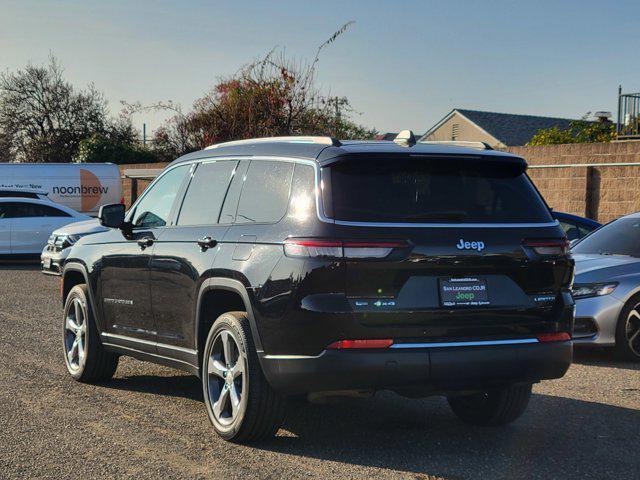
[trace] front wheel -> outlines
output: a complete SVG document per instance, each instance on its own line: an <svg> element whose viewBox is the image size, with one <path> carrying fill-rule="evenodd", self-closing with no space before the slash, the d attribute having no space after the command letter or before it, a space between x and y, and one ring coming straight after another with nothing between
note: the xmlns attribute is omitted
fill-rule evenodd
<svg viewBox="0 0 640 480"><path fill-rule="evenodd" d="M88 298L87 285L81 284L73 287L66 298L64 310L62 330L64 359L68 371L75 380L88 383L104 381L111 379L117 368L119 357L115 354L105 350L100 340L98 331Z"/></svg>
<svg viewBox="0 0 640 480"><path fill-rule="evenodd" d="M228 312L220 316L214 323L209 333L205 346L202 364L202 376L204 400L210 420L218 435L227 440L240 443L258 440L274 435L282 423L285 409L284 398L275 392L268 383L261 369L253 343L248 319L245 312Z"/></svg>
<svg viewBox="0 0 640 480"><path fill-rule="evenodd" d="M455 414L465 422L473 425L494 426L504 425L512 422L522 415L528 404L531 394L532 384L515 385L469 395L448 397L448 403Z"/></svg>
<svg viewBox="0 0 640 480"><path fill-rule="evenodd" d="M624 360L640 361L640 295L635 295L626 304L621 313L617 324L616 333L616 345L615 347L618 357Z"/></svg>

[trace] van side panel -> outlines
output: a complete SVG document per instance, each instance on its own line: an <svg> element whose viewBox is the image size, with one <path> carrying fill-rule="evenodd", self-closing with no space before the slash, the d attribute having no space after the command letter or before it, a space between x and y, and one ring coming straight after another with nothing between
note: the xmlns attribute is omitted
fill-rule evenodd
<svg viewBox="0 0 640 480"><path fill-rule="evenodd" d="M114 164L77 164L73 163L53 164L0 164L0 189L21 189L39 192L47 195L50 200L86 214L97 215L100 206L107 204L118 203L122 200L122 185L119 168Z"/></svg>

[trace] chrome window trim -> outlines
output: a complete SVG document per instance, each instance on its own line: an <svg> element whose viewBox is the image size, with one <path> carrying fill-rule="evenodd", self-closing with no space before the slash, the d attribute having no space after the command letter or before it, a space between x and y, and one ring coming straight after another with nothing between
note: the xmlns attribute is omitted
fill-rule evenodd
<svg viewBox="0 0 640 480"><path fill-rule="evenodd" d="M364 227L402 228L491 228L526 228L549 227L558 226L559 224L557 220L551 222L533 223L447 223L387 223L346 221L336 220L332 222L338 225Z"/></svg>
<svg viewBox="0 0 640 480"><path fill-rule="evenodd" d="M496 340L478 341L469 341L447 342L423 343L405 343L393 344L389 347L393 349L429 348L465 347L470 346L486 346L505 345L528 344L540 343L537 338L529 338L525 339Z"/></svg>
<svg viewBox="0 0 640 480"><path fill-rule="evenodd" d="M259 155L251 156L231 155L218 157L203 157L179 163L167 169L150 184L142 195L131 207L130 212L134 210L140 200L144 197L144 193L157 181L169 171L179 166L199 163L235 160L235 161L250 160L279 161L298 163L313 166L315 175L315 190L314 194L316 207L316 213L319 220L326 223L344 226L390 228L538 228L559 226L559 222L555 218L552 222L528 223L406 223L397 223L365 222L336 220L326 217L322 208L320 170L320 165L314 160L304 159L296 157L290 157Z"/></svg>

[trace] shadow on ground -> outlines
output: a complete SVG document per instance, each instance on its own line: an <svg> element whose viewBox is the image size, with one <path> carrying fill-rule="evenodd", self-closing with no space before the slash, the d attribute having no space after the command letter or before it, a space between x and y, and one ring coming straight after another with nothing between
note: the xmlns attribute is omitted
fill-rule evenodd
<svg viewBox="0 0 640 480"><path fill-rule="evenodd" d="M4 260L0 261L0 271L22 270L27 271L36 271L41 269L40 260L27 261L10 261Z"/></svg>
<svg viewBox="0 0 640 480"><path fill-rule="evenodd" d="M613 348L585 348L574 348L574 363L583 365L631 370L640 371L640 362L632 362L618 359L615 354Z"/></svg>
<svg viewBox="0 0 640 480"><path fill-rule="evenodd" d="M424 474L445 476L449 478L623 478L636 476L640 463L637 453L640 417L639 410L544 394L533 394L528 411L514 424L501 428L471 427L460 422L450 411L444 399L408 400L386 391L371 399L328 406L299 403L293 403L278 437L253 446L266 451L346 464L366 466L413 473L418 479ZM183 375L166 377L136 376L116 379L107 386L114 388L187 398L202 402L200 382L196 377ZM638 370L637 364L619 364L608 355L590 352L578 354L580 363Z"/></svg>
<svg viewBox="0 0 640 480"><path fill-rule="evenodd" d="M131 391L177 397L189 399L197 401L203 401L202 389L200 381L197 377L190 375L162 376L140 375L123 377L117 377L103 384L104 387L127 391Z"/></svg>

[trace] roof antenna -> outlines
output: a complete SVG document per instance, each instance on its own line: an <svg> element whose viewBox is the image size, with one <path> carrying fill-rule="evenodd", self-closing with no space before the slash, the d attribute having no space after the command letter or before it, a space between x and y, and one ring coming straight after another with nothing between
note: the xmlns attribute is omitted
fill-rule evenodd
<svg viewBox="0 0 640 480"><path fill-rule="evenodd" d="M397 144L401 146L410 147L414 146L416 143L416 138L411 130L401 130L398 134L393 141Z"/></svg>

